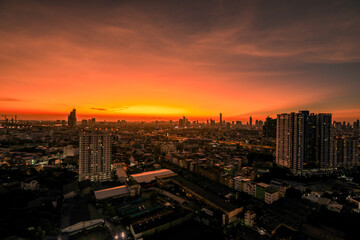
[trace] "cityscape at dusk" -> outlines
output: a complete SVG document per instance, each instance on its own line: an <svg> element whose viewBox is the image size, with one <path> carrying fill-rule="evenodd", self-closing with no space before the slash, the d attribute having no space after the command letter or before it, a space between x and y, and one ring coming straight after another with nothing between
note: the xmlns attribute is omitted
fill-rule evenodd
<svg viewBox="0 0 360 240"><path fill-rule="evenodd" d="M360 0L322 0L316 1L272 0L66 0L0 0L0 240L201 240L359 240L360 204Z"/></svg>

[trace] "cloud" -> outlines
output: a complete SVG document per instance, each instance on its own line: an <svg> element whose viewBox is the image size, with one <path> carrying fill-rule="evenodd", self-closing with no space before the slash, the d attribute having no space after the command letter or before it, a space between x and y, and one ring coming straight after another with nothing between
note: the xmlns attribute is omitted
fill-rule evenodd
<svg viewBox="0 0 360 240"><path fill-rule="evenodd" d="M198 114L199 109L207 113L220 111L229 116L262 111L271 112L288 107L309 103L309 108L316 107L316 100L321 99L321 108L334 108L336 102L345 107L360 100L354 97L340 97L338 93L353 96L360 87L359 75L360 63L360 28L359 1L320 0L316 1L252 1L232 0L194 1L188 0L170 1L166 0L146 1L79 1L38 1L30 0L21 4L11 1L3 1L0 5L0 53L0 66L2 73L0 95L23 97L37 102L36 106L51 109L51 103L60 99L68 104L75 102L84 109L102 112L107 115L132 111L136 105L169 105L192 110L191 114ZM35 104L19 102L19 108L34 108ZM122 104L130 107L125 112L123 107L115 107ZM332 102L322 97L327 94ZM104 107L90 107L95 105Z"/></svg>
<svg viewBox="0 0 360 240"><path fill-rule="evenodd" d="M12 98L4 97L0 97L0 102L18 102L23 100L20 99Z"/></svg>
<svg viewBox="0 0 360 240"><path fill-rule="evenodd" d="M103 111L107 111L109 109L101 108L91 107L93 108L89 108L93 110Z"/></svg>
<svg viewBox="0 0 360 240"><path fill-rule="evenodd" d="M124 107L108 108L103 108L93 107L89 109L100 111L119 111L127 109L129 107Z"/></svg>

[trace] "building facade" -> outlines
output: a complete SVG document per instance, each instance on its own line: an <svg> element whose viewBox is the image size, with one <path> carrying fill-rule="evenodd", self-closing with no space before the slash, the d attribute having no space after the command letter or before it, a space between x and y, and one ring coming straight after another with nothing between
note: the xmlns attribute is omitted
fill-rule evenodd
<svg viewBox="0 0 360 240"><path fill-rule="evenodd" d="M105 181L110 180L111 174L111 142L110 135L106 133L91 133L81 132L79 140L79 181L85 180L96 181Z"/></svg>
<svg viewBox="0 0 360 240"><path fill-rule="evenodd" d="M332 118L331 114L322 113L318 114L309 113L309 111L301 111L298 113L284 113L277 116L276 152L276 163L281 166L297 171L306 168L325 168L331 166L330 157L331 122Z"/></svg>
<svg viewBox="0 0 360 240"><path fill-rule="evenodd" d="M269 117L267 117L263 127L263 137L267 138L271 138L275 139L276 137L277 120Z"/></svg>
<svg viewBox="0 0 360 240"><path fill-rule="evenodd" d="M351 167L358 166L358 162L359 154L358 156L359 147L358 149L359 143L359 141L355 139L336 137L338 138L335 138L331 139L330 154L330 162L332 166L337 167Z"/></svg>

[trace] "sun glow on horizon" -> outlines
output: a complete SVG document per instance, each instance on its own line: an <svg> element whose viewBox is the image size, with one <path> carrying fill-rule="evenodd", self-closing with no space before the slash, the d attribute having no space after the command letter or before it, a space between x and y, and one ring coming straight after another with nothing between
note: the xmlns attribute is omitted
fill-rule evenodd
<svg viewBox="0 0 360 240"><path fill-rule="evenodd" d="M187 109L174 107L166 106L144 105L134 105L136 106L132 106L116 108L105 109L101 108L91 108L93 111L92 112L96 113L96 110L100 111L105 114L115 115L119 114L130 115L158 115L162 116L177 115L186 114L188 113Z"/></svg>
<svg viewBox="0 0 360 240"><path fill-rule="evenodd" d="M360 56L359 33L355 30L359 24L359 17L350 5L344 4L344 10L338 11L338 4L330 5L326 9L318 7L306 9L306 17L296 14L303 3L286 4L287 11L280 11L274 18L272 8L279 9L278 3L267 5L254 2L245 4L238 0L222 6L202 1L193 1L183 14L183 1L165 1L158 5L149 1L117 1L109 5L104 3L79 4L73 1L62 1L62 5L49 1L39 1L19 3L5 0L0 11L0 62L0 114L21 115L28 119L65 119L72 108L76 108L79 115L98 117L104 119L141 119L180 118L184 115L189 118L216 118L220 112L230 120L244 119L251 115L260 119L277 113L295 111L306 108L314 112L331 112L344 119L356 120L360 113L360 96L358 92L360 85ZM322 24L321 18L333 24Z"/></svg>

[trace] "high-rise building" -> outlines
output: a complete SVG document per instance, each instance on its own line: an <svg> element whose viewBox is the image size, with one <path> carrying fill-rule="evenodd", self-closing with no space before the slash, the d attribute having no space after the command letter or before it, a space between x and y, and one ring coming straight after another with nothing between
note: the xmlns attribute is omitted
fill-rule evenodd
<svg viewBox="0 0 360 240"><path fill-rule="evenodd" d="M354 139L345 139L344 144L344 166L349 167L358 166L358 154L359 148L358 150L359 141Z"/></svg>
<svg viewBox="0 0 360 240"><path fill-rule="evenodd" d="M314 114L309 114L309 111L300 111L299 113L279 114L277 120L276 149L276 164L295 170L301 170L305 168L309 168L330 167L330 140L331 114L327 114L321 113L316 115Z"/></svg>
<svg viewBox="0 0 360 240"><path fill-rule="evenodd" d="M358 119L357 121L353 123L353 128L356 135L357 137L359 135L360 131L359 132L360 128L360 124Z"/></svg>
<svg viewBox="0 0 360 240"><path fill-rule="evenodd" d="M185 127L188 123L188 118L187 120L185 116L184 115L182 119L179 119L179 127Z"/></svg>
<svg viewBox="0 0 360 240"><path fill-rule="evenodd" d="M292 168L293 148L292 149L293 144L294 118L294 113L289 114L283 113L284 114L279 114L277 117L277 123L276 146L276 164L277 164L284 167L291 168Z"/></svg>
<svg viewBox="0 0 360 240"><path fill-rule="evenodd" d="M263 127L263 137L268 138L276 138L276 133L277 121L278 120L267 117Z"/></svg>
<svg viewBox="0 0 360 240"><path fill-rule="evenodd" d="M332 120L332 115L330 114L321 113L317 115L316 116L316 127L315 125L316 133L316 144L315 142L316 150L316 154L315 158L316 160L316 164L321 167L329 167L330 165L330 138L331 134L330 132Z"/></svg>
<svg viewBox="0 0 360 240"><path fill-rule="evenodd" d="M331 166L336 167L353 167L358 165L358 154L359 148L358 150L359 141L355 139L344 138L338 137L333 138L335 139L331 139L330 152L330 162Z"/></svg>
<svg viewBox="0 0 360 240"><path fill-rule="evenodd" d="M68 126L71 128L75 127L77 123L76 113L76 109L73 109L68 116Z"/></svg>
<svg viewBox="0 0 360 240"><path fill-rule="evenodd" d="M249 125L252 126L252 117L250 115L249 121Z"/></svg>
<svg viewBox="0 0 360 240"><path fill-rule="evenodd" d="M111 141L109 133L95 133L81 132L79 140L79 181L90 179L88 180L93 181L106 181L110 179L111 175Z"/></svg>
<svg viewBox="0 0 360 240"><path fill-rule="evenodd" d="M223 123L222 117L222 113L220 113L220 125L224 124Z"/></svg>
<svg viewBox="0 0 360 240"><path fill-rule="evenodd" d="M263 127L264 123L262 120L257 120L257 127Z"/></svg>

